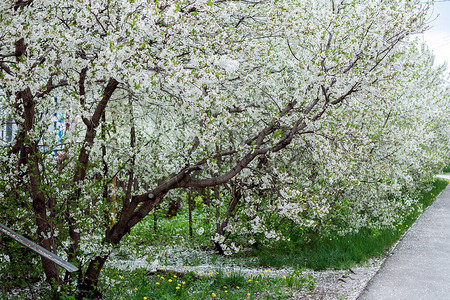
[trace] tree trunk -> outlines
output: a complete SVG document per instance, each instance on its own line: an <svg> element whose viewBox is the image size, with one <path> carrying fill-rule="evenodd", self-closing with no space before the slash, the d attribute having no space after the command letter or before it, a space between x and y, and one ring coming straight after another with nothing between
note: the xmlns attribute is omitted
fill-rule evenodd
<svg viewBox="0 0 450 300"><path fill-rule="evenodd" d="M32 129L34 125L35 115L35 102L30 89L28 88L18 93L19 98L22 99L24 108L23 113L24 123L21 135L22 140L17 142L20 144L20 152L21 158L18 165L28 165L27 172L30 182L30 191L32 199L32 205L36 220L36 224L38 228L38 244L47 250L54 251L54 241L51 233L52 229L49 224L51 224L47 215L47 209L52 210L52 206L47 208L47 204L51 206L51 201L46 201L42 186L41 177L39 166L40 154L39 154L37 142L29 138L28 134ZM46 276L46 280L50 283L53 290L60 282L59 271L56 265L48 259L41 257L42 265Z"/></svg>
<svg viewBox="0 0 450 300"><path fill-rule="evenodd" d="M98 256L93 259L89 264L88 268L82 280L78 284L78 290L77 299L83 300L83 298L94 299L101 299L102 295L97 288L98 284L98 280L102 269L108 257L107 255L105 256Z"/></svg>
<svg viewBox="0 0 450 300"><path fill-rule="evenodd" d="M192 193L190 189L188 191L188 201L189 217L188 215L189 221L189 234L191 238L193 237L192 222Z"/></svg>

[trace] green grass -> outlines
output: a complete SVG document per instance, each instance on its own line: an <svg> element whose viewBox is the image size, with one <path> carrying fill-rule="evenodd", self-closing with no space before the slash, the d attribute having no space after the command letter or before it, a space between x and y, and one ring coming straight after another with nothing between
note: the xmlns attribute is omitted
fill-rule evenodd
<svg viewBox="0 0 450 300"><path fill-rule="evenodd" d="M211 226L216 225L208 223L208 220L204 207L196 208L192 213L192 219L196 221L193 227L193 236L189 237L189 230L188 211L186 207L179 210L177 215L170 219L166 217L164 213L159 212L158 214L157 227L155 232L153 220L153 213L149 214L144 220L136 225L125 239L132 243L141 242L154 245L184 245L189 247L210 245L210 240L196 233L197 226L201 225L206 231Z"/></svg>
<svg viewBox="0 0 450 300"><path fill-rule="evenodd" d="M298 251L292 250L288 252L271 250L271 253L267 248L257 253L260 264L265 265L269 264L275 267L280 267L292 265L298 265L317 270L330 269L343 269L350 268L365 261L371 257L383 255L390 246L395 243L407 227L405 226L400 232L388 230L384 230L374 236L372 232L365 228L361 230L356 234L342 236L338 236L328 240L320 240L311 248L304 249L303 251Z"/></svg>
<svg viewBox="0 0 450 300"><path fill-rule="evenodd" d="M104 299L213 299L285 299L291 297L292 293L303 288L310 290L314 288L314 279L310 276L302 277L301 272L295 272L284 278L272 278L262 275L247 275L235 273L224 274L220 271L211 271L206 274L201 275L193 272L181 273L167 272L161 271L153 273L146 273L146 270L141 269L130 273L115 275L116 279L114 285L107 287L104 293Z"/></svg>
<svg viewBox="0 0 450 300"><path fill-rule="evenodd" d="M411 213L406 215L404 219L398 223L395 227L382 230L376 230L368 228L363 228L357 233L320 240L310 247L306 247L302 251L300 246L288 248L272 249L274 248L264 248L255 252L261 265L269 265L273 267L294 266L298 265L316 270L320 270L332 268L339 269L344 269L353 267L364 262L371 257L377 257L382 255L397 242L403 234L414 222L421 213L417 210L411 210ZM433 184L432 191L422 191L420 194L419 206L423 209L427 207L434 201L436 196L448 185L446 180L436 179Z"/></svg>

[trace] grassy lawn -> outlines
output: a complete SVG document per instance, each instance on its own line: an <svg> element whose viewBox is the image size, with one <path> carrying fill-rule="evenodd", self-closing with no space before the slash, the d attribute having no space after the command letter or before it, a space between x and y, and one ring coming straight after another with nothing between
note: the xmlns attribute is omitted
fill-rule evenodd
<svg viewBox="0 0 450 300"><path fill-rule="evenodd" d="M273 278L266 276L265 273L251 275L247 275L236 273L224 274L223 272L210 270L206 275L190 272L183 273L167 272L161 270L153 273L149 273L142 269L134 272L120 275L116 274L116 284L108 289L105 294L105 299L128 299L210 299L214 298L221 299L282 299L291 297L294 292L303 289L314 289L314 279L310 276L302 277L300 270L282 278Z"/></svg>

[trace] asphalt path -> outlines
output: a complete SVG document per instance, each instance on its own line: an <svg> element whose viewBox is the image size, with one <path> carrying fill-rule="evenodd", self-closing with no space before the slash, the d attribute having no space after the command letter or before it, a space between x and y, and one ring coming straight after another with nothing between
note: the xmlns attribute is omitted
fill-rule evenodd
<svg viewBox="0 0 450 300"><path fill-rule="evenodd" d="M392 299L399 300L432 299L430 300L450 299L450 184L424 212L405 234L385 261L375 276L371 279L366 287L357 299L362 300L371 300L375 299L386 300ZM450 180L450 175L437 176Z"/></svg>

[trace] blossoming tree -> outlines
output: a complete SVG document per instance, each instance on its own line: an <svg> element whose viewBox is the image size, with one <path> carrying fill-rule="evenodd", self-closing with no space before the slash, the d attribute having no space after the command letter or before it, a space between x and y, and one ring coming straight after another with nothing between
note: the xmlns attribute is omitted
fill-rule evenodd
<svg viewBox="0 0 450 300"><path fill-rule="evenodd" d="M412 182L412 169L419 178L435 170L433 166L422 169L431 162L442 162L446 150L437 135L448 130L441 117L448 112L448 94L440 70L433 67L428 53L417 48L410 36L423 30L425 9L418 1L379 0L259 1L73 0L19 0L0 2L0 64L2 121L13 119L20 129L11 143L1 149L1 221L36 238L44 248L67 256L80 270L78 274L61 276L56 266L44 258L41 262L47 278L54 285L76 281L81 292L95 289L101 269L115 245L172 191L181 188L205 188L233 184L235 194L224 220L218 227L219 234L236 226L231 220L238 201L244 204L242 211L251 222L250 231L266 230L268 237L277 236L254 217L264 208L296 221L312 224L332 211L332 195L347 194L340 201L349 201L356 207L355 214L369 207L377 207L377 194L384 189L369 182L380 182L391 188L393 182ZM62 141L51 126L55 121L55 112L63 113L66 124ZM262 196L275 199L255 211ZM360 202L347 186L367 196ZM45 149L60 149L57 157Z"/></svg>

